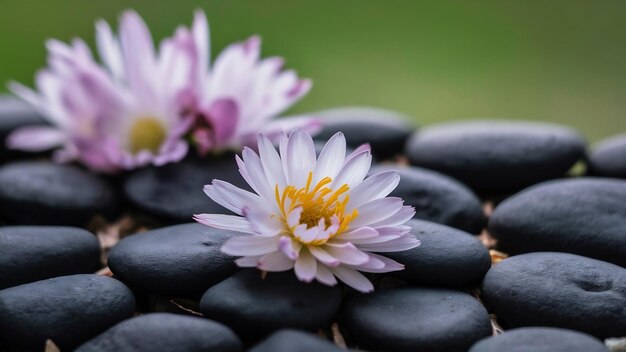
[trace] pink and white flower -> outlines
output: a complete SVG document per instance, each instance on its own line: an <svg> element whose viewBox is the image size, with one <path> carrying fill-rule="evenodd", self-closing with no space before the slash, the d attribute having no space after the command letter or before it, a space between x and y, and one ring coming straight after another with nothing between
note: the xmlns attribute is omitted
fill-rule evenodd
<svg viewBox="0 0 626 352"><path fill-rule="evenodd" d="M252 149L244 148L242 158L236 157L240 173L255 193L240 189L227 182L215 180L204 188L205 194L237 215L201 214L193 216L199 222L212 227L237 231L247 234L229 239L222 247L222 251L230 255L242 257L235 261L241 267L255 267L264 271L276 272L294 269L297 279L306 282L316 280L327 285L336 285L337 279L362 292L371 292L374 286L361 272L379 273L402 270L403 265L376 253L407 250L419 246L419 241L409 232L411 228L403 224L413 217L415 211L412 207L403 205L403 199L386 196L397 187L400 177L396 171L387 171L365 178L371 165L370 148L361 148L346 157L346 140L341 132L331 138L317 158L311 135L297 129L288 138L285 134L280 138L279 154L265 135L258 135L258 156Z"/></svg>
<svg viewBox="0 0 626 352"><path fill-rule="evenodd" d="M121 18L119 36L115 36L107 23L101 20L96 24L98 53L105 67L96 62L86 44L81 39L74 39L69 45L53 39L47 42L48 55L48 67L39 72L36 77L37 92L14 82L9 85L14 93L33 105L50 120L52 127L28 127L17 131L8 138L9 146L16 149L38 151L58 147L63 148L55 153L55 159L62 161L78 160L96 171L111 172L150 164L159 165L180 160L187 154L188 144L182 139L192 123L191 118L185 118L183 111L186 107L182 105L191 86L193 52L186 43L175 37L166 39L161 42L159 50L155 50L151 34L143 21L134 11L126 11Z"/></svg>
<svg viewBox="0 0 626 352"><path fill-rule="evenodd" d="M273 119L301 99L311 89L311 81L307 79L300 79L293 70L283 70L284 59L277 57L260 59L261 39L256 35L243 42L232 44L224 49L216 58L214 63L209 65L210 51L208 23L203 12L197 11L191 29L180 28L176 35L193 42L196 55L194 77L196 115L197 119L192 134L193 139L200 153L204 154L211 150L255 145L258 132L263 133L276 142L283 131L289 132L295 129L302 129L313 133L320 129L320 123L314 118L302 116L277 119Z"/></svg>

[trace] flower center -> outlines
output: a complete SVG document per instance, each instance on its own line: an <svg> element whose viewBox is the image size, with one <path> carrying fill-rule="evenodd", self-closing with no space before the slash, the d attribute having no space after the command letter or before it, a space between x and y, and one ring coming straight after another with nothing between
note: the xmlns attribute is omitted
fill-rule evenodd
<svg viewBox="0 0 626 352"><path fill-rule="evenodd" d="M330 177L326 177L321 180L314 186L312 184L313 173L309 172L307 182L305 187L299 189L291 185L287 186L281 195L277 184L275 190L276 200L282 213L282 216L291 234L293 235L297 226L302 225L306 225L307 230L316 227L321 227L321 230L329 230L333 224L337 224L336 230L329 234L329 237L320 242L320 237L314 241L304 241L296 236L301 242L309 244L323 244L331 237L346 230L351 222L358 216L358 210L354 209L351 213L346 213L346 206L349 200L349 195L342 196L350 189L346 183L334 191L327 186L333 181ZM298 207L302 210L297 224L288 222L288 216Z"/></svg>
<svg viewBox="0 0 626 352"><path fill-rule="evenodd" d="M138 118L135 120L130 129L130 151L135 154L143 150L147 150L156 153L166 137L166 131L162 123L154 117L147 116Z"/></svg>

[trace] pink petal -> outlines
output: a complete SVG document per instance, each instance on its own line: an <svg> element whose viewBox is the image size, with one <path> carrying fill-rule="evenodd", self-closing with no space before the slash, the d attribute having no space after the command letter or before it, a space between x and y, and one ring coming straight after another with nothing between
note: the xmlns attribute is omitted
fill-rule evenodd
<svg viewBox="0 0 626 352"><path fill-rule="evenodd" d="M367 174L371 165L371 155L369 151L363 151L346 162L333 181L330 187L335 189L340 187L344 184L346 184L351 188L355 187L360 183L361 183Z"/></svg>
<svg viewBox="0 0 626 352"><path fill-rule="evenodd" d="M229 238L224 244L221 249L226 254L234 256L249 256L264 255L278 250L278 242L279 238L278 236L272 237L267 237L255 235L244 235L246 236L241 236Z"/></svg>
<svg viewBox="0 0 626 352"><path fill-rule="evenodd" d="M344 162L346 150L346 141L343 133L338 132L332 136L325 145L320 154L315 168L313 182L315 184L325 177L335 178L335 177L342 167Z"/></svg>
<svg viewBox="0 0 626 352"><path fill-rule="evenodd" d="M359 265L364 263L368 261L369 259L368 255L360 250L352 244L348 242L344 244L339 244L327 243L322 247L328 254L337 259L343 263L351 265Z"/></svg>
<svg viewBox="0 0 626 352"><path fill-rule="evenodd" d="M235 231L253 234L255 233L250 226L247 220L241 217L232 215L214 214L197 214L193 216L194 220L205 225L216 228Z"/></svg>
<svg viewBox="0 0 626 352"><path fill-rule="evenodd" d="M376 273L382 273L396 271L404 270L404 265L401 264L389 258L379 255L370 252L370 261L362 265L358 266L352 266L353 269L358 270L363 272Z"/></svg>
<svg viewBox="0 0 626 352"><path fill-rule="evenodd" d="M249 256L245 257L242 257L235 260L235 262L237 266L246 268L249 267L257 267L258 261L262 256Z"/></svg>
<svg viewBox="0 0 626 352"><path fill-rule="evenodd" d="M350 223L351 227L367 226L374 227L370 224L378 223L392 216L402 209L403 205L403 199L396 197L389 197L385 198L373 200L357 208L359 216Z"/></svg>
<svg viewBox="0 0 626 352"><path fill-rule="evenodd" d="M290 238L291 237L282 236L279 241L279 250L284 253L286 257L290 258L291 260L295 260L298 258L302 245L301 243Z"/></svg>
<svg viewBox="0 0 626 352"><path fill-rule="evenodd" d="M239 108L235 101L231 99L226 99L224 98L213 101L206 112L206 117L213 129L217 145L225 145L233 136L237 128L239 120Z"/></svg>
<svg viewBox="0 0 626 352"><path fill-rule="evenodd" d="M287 144L287 173L288 183L298 188L304 187L306 183L309 172L313 171L316 161L316 156L313 141L310 135L306 132L297 130L292 133Z"/></svg>
<svg viewBox="0 0 626 352"><path fill-rule="evenodd" d="M345 210L350 211L370 201L386 197L388 195L396 188L400 180L400 176L397 171L390 170L378 173L367 178L360 184L350 191L350 199Z"/></svg>
<svg viewBox="0 0 626 352"><path fill-rule="evenodd" d="M8 148L34 152L46 150L62 145L67 141L67 135L62 131L53 127L35 126L30 127L23 127L16 130L7 137L6 143Z"/></svg>
<svg viewBox="0 0 626 352"><path fill-rule="evenodd" d="M294 267L294 261L288 258L281 252L272 252L261 257L258 261L257 268L261 270L273 272L277 272L289 270Z"/></svg>
<svg viewBox="0 0 626 352"><path fill-rule="evenodd" d="M365 239L379 236L378 231L370 227L360 227L348 232L337 235L336 239L344 241L352 241L361 239Z"/></svg>
<svg viewBox="0 0 626 352"><path fill-rule="evenodd" d="M334 286L338 283L335 277L330 271L330 270L323 265L319 265L319 263L318 262L315 278L318 282L322 283L328 286Z"/></svg>
<svg viewBox="0 0 626 352"><path fill-rule="evenodd" d="M300 281L310 282L314 279L317 272L317 261L305 247L301 251L296 261L294 267L296 275Z"/></svg>
<svg viewBox="0 0 626 352"><path fill-rule="evenodd" d="M280 157L269 139L260 133L258 139L259 154L265 173L267 179L271 187L275 187L278 186L279 190L283 190L287 185L286 177L284 173Z"/></svg>
<svg viewBox="0 0 626 352"><path fill-rule="evenodd" d="M388 227L392 227L401 225L405 223L412 218L415 214L415 209L411 206L403 206L400 210L393 215L385 219L373 224L370 224L370 226L375 228Z"/></svg>
<svg viewBox="0 0 626 352"><path fill-rule="evenodd" d="M371 282L363 275L357 271L353 269L343 266L328 269L343 282L349 286L361 292L366 293L372 292L374 288Z"/></svg>
<svg viewBox="0 0 626 352"><path fill-rule="evenodd" d="M317 246L309 246L308 248L312 255L319 261L325 265L334 267L340 265L341 263L338 259L332 256L327 252L323 249Z"/></svg>
<svg viewBox="0 0 626 352"><path fill-rule="evenodd" d="M415 238L412 234L407 234L403 236L386 242L381 243L363 244L358 244L357 246L360 250L364 251L373 252L395 252L407 250L414 248L420 245L420 241Z"/></svg>

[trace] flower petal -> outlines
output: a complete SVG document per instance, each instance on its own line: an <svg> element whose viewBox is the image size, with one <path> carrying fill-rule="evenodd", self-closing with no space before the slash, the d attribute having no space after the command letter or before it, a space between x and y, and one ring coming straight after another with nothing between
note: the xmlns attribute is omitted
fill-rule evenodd
<svg viewBox="0 0 626 352"><path fill-rule="evenodd" d="M265 136L259 133L258 140L259 155L267 179L271 188L278 186L279 190L284 190L287 185L286 177L284 173L281 160L279 155L269 139Z"/></svg>
<svg viewBox="0 0 626 352"><path fill-rule="evenodd" d="M35 126L28 127L23 127L16 130L7 137L6 143L8 148L34 152L47 150L64 144L67 140L67 135L62 131L53 127Z"/></svg>
<svg viewBox="0 0 626 352"><path fill-rule="evenodd" d="M370 226L375 228L392 227L401 225L405 223L409 220L414 217L415 213L415 209L411 206L403 206L400 210L393 215L387 218L376 223L370 224Z"/></svg>
<svg viewBox="0 0 626 352"><path fill-rule="evenodd" d="M306 282L310 282L314 279L317 272L317 261L313 255L308 251L307 247L303 247L295 263L294 270L295 268L295 273L299 280Z"/></svg>
<svg viewBox="0 0 626 352"><path fill-rule="evenodd" d="M278 246L279 236L269 237L254 235L244 235L246 236L241 236L229 238L224 244L221 249L225 254L236 256L249 256L264 255L278 250Z"/></svg>
<svg viewBox="0 0 626 352"><path fill-rule="evenodd" d="M350 211L370 201L385 197L391 193L397 186L400 180L400 176L397 171L391 170L378 173L367 178L350 192L350 199L346 207L346 211Z"/></svg>
<svg viewBox="0 0 626 352"><path fill-rule="evenodd" d="M334 286L338 283L335 277L330 271L330 270L323 265L319 265L319 263L318 262L315 278L318 282L322 283L328 286Z"/></svg>
<svg viewBox="0 0 626 352"><path fill-rule="evenodd" d="M332 273L343 282L349 286L361 292L366 293L372 292L374 288L371 282L363 275L357 271L353 269L343 266L332 268L328 268Z"/></svg>
<svg viewBox="0 0 626 352"><path fill-rule="evenodd" d="M336 189L340 187L344 184L347 184L351 189L361 183L369 170L372 158L369 151L363 151L352 158L345 163L330 186L332 189Z"/></svg>
<svg viewBox="0 0 626 352"><path fill-rule="evenodd" d="M341 261L336 258L332 256L326 251L318 246L316 246L310 245L312 246L308 246L308 248L311 253L316 259L322 263L327 266L333 266L331 267L337 266L341 264Z"/></svg>
<svg viewBox="0 0 626 352"><path fill-rule="evenodd" d="M323 178L328 176L333 180L342 167L344 162L346 150L346 142L345 137L342 132L338 132L332 136L325 145L320 154L314 171L313 184L316 184Z"/></svg>
<svg viewBox="0 0 626 352"><path fill-rule="evenodd" d="M205 225L216 228L235 231L251 234L255 233L250 226L247 220L239 216L218 214L195 214L193 217L194 220Z"/></svg>
<svg viewBox="0 0 626 352"><path fill-rule="evenodd" d="M356 245L360 250L370 252L395 252L407 250L420 246L420 241L413 235L409 233L405 235L398 238L387 241L382 243L362 244L358 244Z"/></svg>
<svg viewBox="0 0 626 352"><path fill-rule="evenodd" d="M304 131L296 130L290 135L287 147L287 173L288 183L298 188L301 188L305 186L309 172L313 171L316 161L316 156L313 141L310 135Z"/></svg>
<svg viewBox="0 0 626 352"><path fill-rule="evenodd" d="M358 208L358 215L350 224L351 227L367 226L375 227L370 224L378 223L392 216L402 209L403 205L403 199L396 197L386 197L388 198L377 199L369 202L363 205Z"/></svg>
<svg viewBox="0 0 626 352"><path fill-rule="evenodd" d="M284 271L292 269L294 266L294 260L288 258L283 252L277 251L265 255L259 259L257 265L258 269L265 271L276 272Z"/></svg>
<svg viewBox="0 0 626 352"><path fill-rule="evenodd" d="M359 250L356 246L351 243L336 244L328 242L321 248L324 250L331 256L337 259L343 263L351 265L359 265L366 262L370 259L367 254Z"/></svg>

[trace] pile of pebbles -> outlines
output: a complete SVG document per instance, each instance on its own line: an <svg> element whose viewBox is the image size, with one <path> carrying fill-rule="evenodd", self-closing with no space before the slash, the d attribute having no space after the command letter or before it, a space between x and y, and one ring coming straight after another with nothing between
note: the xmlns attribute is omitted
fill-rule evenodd
<svg viewBox="0 0 626 352"><path fill-rule="evenodd" d="M369 275L377 290L365 295L341 285L333 287L299 282L292 272L263 274L257 270L237 268L231 257L219 251L224 240L241 234L212 228L191 222L191 214L225 212L202 193L202 186L216 177L244 187L231 153L204 159L191 155L179 163L159 168L150 167L117 176L98 176L76 165L55 165L45 154L27 155L0 147L0 351L42 351L53 346L61 351L250 351L254 352L361 351L609 351L602 340L626 337L626 135L616 136L591 148L572 128L536 122L476 121L440 124L416 130L402 115L381 109L345 108L319 113L328 122L318 137L320 141L341 129L352 149L369 142L377 161L371 172L397 168L402 178L394 194L416 208L415 218L408 223L422 246L388 256L406 265L404 271ZM29 107L4 96L0 100L0 143L16 127L44 123ZM574 176L569 171L578 163L586 163L587 171Z"/></svg>

